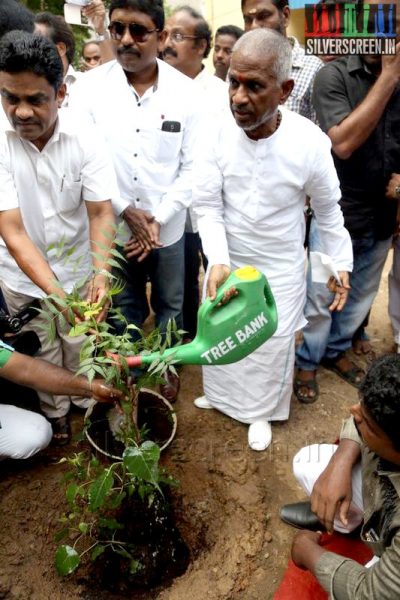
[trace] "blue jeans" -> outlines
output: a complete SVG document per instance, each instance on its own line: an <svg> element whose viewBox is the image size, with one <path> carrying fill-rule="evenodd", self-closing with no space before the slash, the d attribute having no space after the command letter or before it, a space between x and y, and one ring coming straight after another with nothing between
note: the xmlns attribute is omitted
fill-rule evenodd
<svg viewBox="0 0 400 600"><path fill-rule="evenodd" d="M134 259L123 264L122 270L116 270L115 275L123 280L125 284L123 291L114 298L114 306L120 309L128 323L141 327L148 316L150 312L146 291L146 282L151 281L150 303L155 315L155 323L161 332L165 332L169 319L175 319L178 328L182 328L182 310L184 286L184 235L179 241L169 246L152 251L145 260L139 263ZM124 331L124 326L113 318L111 322L119 334ZM132 338L138 337L131 332Z"/></svg>
<svg viewBox="0 0 400 600"><path fill-rule="evenodd" d="M328 308L334 298L324 283L313 283L311 279L311 270L309 266L307 276L307 299L305 309L305 316L308 322L303 331L303 341L296 351L296 366L301 369L311 371L316 370L322 358L334 359L351 347L353 336L363 323L369 312L378 289L382 272L392 240L376 241L371 233L361 238L352 240L354 259L354 265L350 280L351 289L344 309L340 312L331 313ZM323 251L320 243L317 226L314 220L311 226L309 251Z"/></svg>

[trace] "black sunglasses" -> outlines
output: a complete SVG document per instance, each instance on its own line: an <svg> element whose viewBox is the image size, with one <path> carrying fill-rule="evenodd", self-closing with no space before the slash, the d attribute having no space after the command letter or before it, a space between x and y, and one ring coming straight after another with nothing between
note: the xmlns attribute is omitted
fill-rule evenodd
<svg viewBox="0 0 400 600"><path fill-rule="evenodd" d="M149 30L142 25L135 23L131 23L127 24L117 21L112 21L108 27L111 37L116 40L121 40L125 33L127 28L128 28L131 38L138 42L145 42L149 37L153 33L160 30L156 29Z"/></svg>

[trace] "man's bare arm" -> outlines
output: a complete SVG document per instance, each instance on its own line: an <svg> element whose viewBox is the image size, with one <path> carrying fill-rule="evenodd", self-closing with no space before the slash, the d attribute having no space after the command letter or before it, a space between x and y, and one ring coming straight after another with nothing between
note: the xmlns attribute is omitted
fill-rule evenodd
<svg viewBox="0 0 400 600"><path fill-rule="evenodd" d="M396 55L392 56L382 56L382 70L375 83L365 98L340 124L330 128L327 133L331 140L334 153L341 159L348 159L368 138L376 128L389 101L400 79L400 42L396 46Z"/></svg>
<svg viewBox="0 0 400 600"><path fill-rule="evenodd" d="M29 237L25 229L19 208L16 208L0 212L0 234L4 241L10 254L27 277L48 295L53 293L63 297L65 294L57 283L57 279L44 257Z"/></svg>
<svg viewBox="0 0 400 600"><path fill-rule="evenodd" d="M5 378L17 384L33 388L36 390L52 394L60 394L82 396L91 396L97 401L108 402L118 401L121 397L121 392L104 383L102 379L94 379L91 384L84 376L76 376L71 372L66 369L53 365L41 359L24 355L17 352L13 352L9 360L0 370L0 375Z"/></svg>

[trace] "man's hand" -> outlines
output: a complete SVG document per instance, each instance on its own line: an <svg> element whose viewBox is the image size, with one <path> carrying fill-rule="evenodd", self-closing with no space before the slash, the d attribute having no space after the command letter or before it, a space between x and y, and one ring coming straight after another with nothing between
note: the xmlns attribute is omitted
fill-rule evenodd
<svg viewBox="0 0 400 600"><path fill-rule="evenodd" d="M226 280L230 274L231 270L227 265L222 264L218 264L211 267L210 272L207 283L207 296L210 296L211 301L215 300L217 290ZM229 290L225 295L222 302L224 303L229 300L229 298L237 291L230 293L233 289Z"/></svg>
<svg viewBox="0 0 400 600"><path fill-rule="evenodd" d="M348 525L347 517L352 498L352 463L344 464L340 461L336 461L333 456L331 460L314 485L311 496L311 509L317 516L320 522L323 523L328 532L333 532L333 523L337 511L339 508L339 517L344 526Z"/></svg>
<svg viewBox="0 0 400 600"><path fill-rule="evenodd" d="M151 250L149 250L140 242L135 238L131 237L129 241L125 244L124 248L125 254L128 259L136 258L137 262L142 262L149 254ZM150 225L153 233L154 240L153 249L159 248L163 246L161 243L159 238L160 234L160 225L157 221L153 221Z"/></svg>
<svg viewBox="0 0 400 600"><path fill-rule="evenodd" d="M346 303L348 297L348 293L351 288L349 284L349 276L348 272L344 271L339 271L338 274L340 278L342 286L339 284L334 277L330 277L327 284L329 291L335 294L334 300L329 307L330 312L337 311L341 311L344 307Z"/></svg>
<svg viewBox="0 0 400 600"><path fill-rule="evenodd" d="M122 399L122 392L114 388L110 385L105 383L102 379L94 379L91 383L91 392L92 398L98 402L106 402L110 403L117 402Z"/></svg>
<svg viewBox="0 0 400 600"><path fill-rule="evenodd" d="M102 0L92 0L90 4L85 7L83 7L81 11L83 15L91 21L93 28L98 35L103 35L106 30L106 11L105 6Z"/></svg>
<svg viewBox="0 0 400 600"><path fill-rule="evenodd" d="M320 546L321 534L320 532L314 532L306 530L302 530L297 533L292 544L291 555L292 559L296 566L302 569L306 569L314 572L315 567L321 555L325 550Z"/></svg>
<svg viewBox="0 0 400 600"><path fill-rule="evenodd" d="M109 288L109 279L107 275L102 273L97 273L92 279L90 283L87 297L87 301L91 304L97 304L102 307L100 312L96 317L96 322L102 322L106 318L108 310L110 303L106 298Z"/></svg>
<svg viewBox="0 0 400 600"><path fill-rule="evenodd" d="M400 200L400 197L396 194L395 190L397 186L400 186L400 174L394 173L392 173L391 179L390 179L386 188L386 197L390 199L399 200Z"/></svg>
<svg viewBox="0 0 400 600"><path fill-rule="evenodd" d="M381 75L384 76L388 75L396 80L397 82L400 81L400 41L396 45L396 55L382 55L382 59L381 64L382 64Z"/></svg>
<svg viewBox="0 0 400 600"><path fill-rule="evenodd" d="M123 213L123 217L130 229L135 239L143 248L149 252L152 250L156 241L154 228L150 226L154 221L154 217L147 211L128 206Z"/></svg>

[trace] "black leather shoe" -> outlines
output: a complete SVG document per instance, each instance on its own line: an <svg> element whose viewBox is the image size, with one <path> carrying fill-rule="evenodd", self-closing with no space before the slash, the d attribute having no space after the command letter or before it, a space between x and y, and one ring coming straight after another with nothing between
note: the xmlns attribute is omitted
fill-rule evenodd
<svg viewBox="0 0 400 600"><path fill-rule="evenodd" d="M307 529L313 531L325 531L324 525L320 522L315 514L311 510L311 505L309 501L304 501L285 505L281 508L280 515L281 520L294 527L301 529Z"/></svg>

